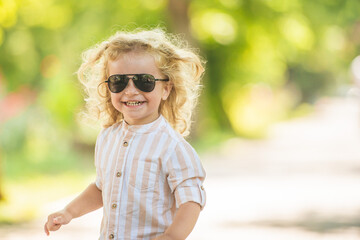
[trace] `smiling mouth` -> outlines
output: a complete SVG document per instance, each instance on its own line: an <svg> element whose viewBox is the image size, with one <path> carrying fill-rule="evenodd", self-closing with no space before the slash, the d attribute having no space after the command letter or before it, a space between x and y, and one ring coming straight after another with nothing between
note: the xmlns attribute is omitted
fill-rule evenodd
<svg viewBox="0 0 360 240"><path fill-rule="evenodd" d="M138 106L144 103L146 101L126 101L128 102L123 102L125 105L130 106Z"/></svg>

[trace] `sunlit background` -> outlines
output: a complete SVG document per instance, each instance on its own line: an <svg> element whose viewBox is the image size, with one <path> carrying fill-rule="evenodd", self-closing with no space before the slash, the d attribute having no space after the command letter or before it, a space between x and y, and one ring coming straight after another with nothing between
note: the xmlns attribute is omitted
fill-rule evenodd
<svg viewBox="0 0 360 240"><path fill-rule="evenodd" d="M355 84L356 79L360 81L359 67L354 60L360 53L360 1L356 0L144 0L124 1L120 0L0 0L0 238L10 240L28 238L41 239L43 223L47 214L62 207L94 179L93 155L94 143L101 126L84 124L77 116L84 104L82 91L75 74L80 64L83 51L120 30L161 27L172 33L181 34L207 61L200 103L195 115L196 122L189 140L199 153L208 172L207 188L208 202L190 239L245 239L249 240L284 239L323 239L332 240L357 239L360 235L360 166L359 91ZM54 235L52 239L96 239L101 218L101 211L84 220L76 220L73 225ZM80 224L87 221L88 229Z"/></svg>

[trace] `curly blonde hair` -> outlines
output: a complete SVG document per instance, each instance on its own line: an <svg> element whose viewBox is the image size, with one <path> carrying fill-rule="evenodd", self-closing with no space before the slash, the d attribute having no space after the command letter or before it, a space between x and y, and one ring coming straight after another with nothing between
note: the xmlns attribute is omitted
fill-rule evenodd
<svg viewBox="0 0 360 240"><path fill-rule="evenodd" d="M191 116L198 99L201 87L200 81L204 71L204 62L195 51L189 48L184 40L174 35L168 35L161 28L157 28L150 30L143 30L139 29L132 32L119 31L107 40L102 42L91 48L83 53L83 62L77 72L79 80L84 86L86 107L82 115L91 119L100 120L104 127L108 127L123 119L123 115L114 108L111 102L110 94L106 84L101 84L108 79L108 62L116 60L119 55L133 51L143 51L152 55L156 65L163 74L168 77L172 87L171 92L167 100L161 102L159 112L164 116L174 129L184 136L188 136L191 125Z"/></svg>

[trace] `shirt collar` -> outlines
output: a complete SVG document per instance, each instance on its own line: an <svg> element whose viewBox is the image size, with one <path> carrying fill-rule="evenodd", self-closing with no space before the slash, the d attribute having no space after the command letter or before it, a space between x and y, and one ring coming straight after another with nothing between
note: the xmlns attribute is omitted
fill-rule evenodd
<svg viewBox="0 0 360 240"><path fill-rule="evenodd" d="M164 117L161 114L156 120L150 123L142 125L130 125L123 120L123 124L124 130L125 130L136 133L148 133L156 131L156 130L161 128L164 125L165 121Z"/></svg>

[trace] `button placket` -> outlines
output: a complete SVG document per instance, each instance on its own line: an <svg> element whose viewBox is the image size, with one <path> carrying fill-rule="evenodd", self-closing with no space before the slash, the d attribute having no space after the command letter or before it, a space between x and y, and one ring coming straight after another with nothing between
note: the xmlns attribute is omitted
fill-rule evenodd
<svg viewBox="0 0 360 240"><path fill-rule="evenodd" d="M107 204L111 205L110 206L108 220L108 226L107 230L108 235L107 239L118 239L117 235L122 235L118 232L119 230L115 225L115 220L117 215L122 207L119 201L118 196L120 195L121 200L122 191L124 182L123 179L126 175L126 171L125 164L126 166L127 157L129 149L129 144L133 136L131 132L125 131L123 136L120 137L117 147L117 151L116 156L114 156L116 163L115 169L112 170L112 173L115 179L113 183L115 187L116 191L112 191L111 196Z"/></svg>
<svg viewBox="0 0 360 240"><path fill-rule="evenodd" d="M120 142L123 142L119 144L121 144L118 152L117 159L121 159L123 161L119 161L120 165L118 166L117 164L116 168L118 168L113 172L116 177L116 182L115 184L120 187L122 183L123 169L123 167L125 163L125 152L128 150L124 150L126 149L121 150L121 147L127 147L129 144L128 140L124 139ZM111 203L111 207L112 211L110 211L110 216L109 214L110 219L114 219L109 221L113 223L109 225L109 232L108 239L116 239L114 229L116 228L113 221L115 218L117 213L116 209L120 207L119 206L115 198L112 197ZM121 191L121 187L119 189L119 191Z"/></svg>

